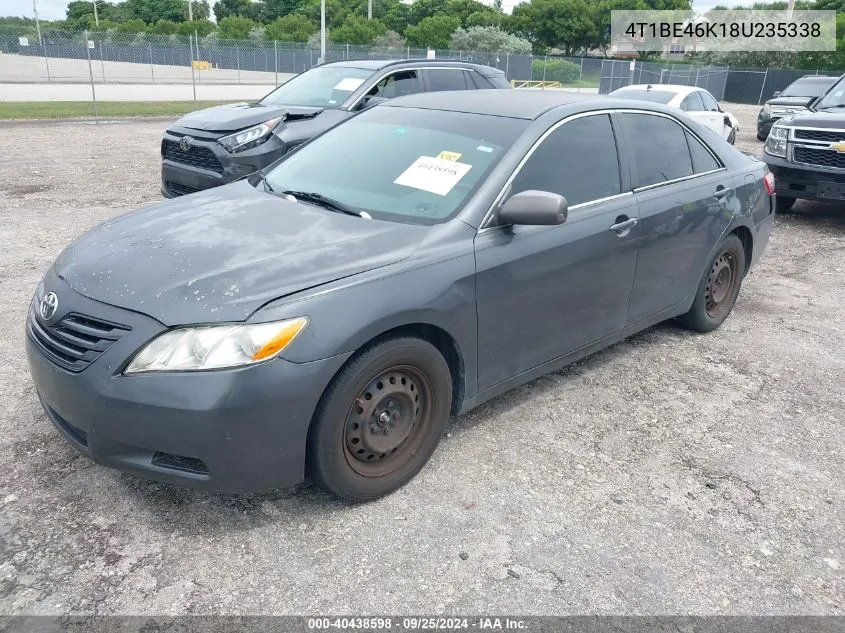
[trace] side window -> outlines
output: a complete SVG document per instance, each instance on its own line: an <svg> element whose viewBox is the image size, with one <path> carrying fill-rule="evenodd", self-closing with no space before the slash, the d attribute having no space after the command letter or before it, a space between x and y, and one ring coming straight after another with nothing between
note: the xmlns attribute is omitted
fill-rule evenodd
<svg viewBox="0 0 845 633"><path fill-rule="evenodd" d="M378 82L374 88L369 91L368 96L377 96L391 99L397 97L416 93L420 91L419 83L416 71L411 70L409 71L402 71L389 75Z"/></svg>
<svg viewBox="0 0 845 633"><path fill-rule="evenodd" d="M684 99L682 103L682 110L692 112L696 112L705 110L705 108L699 92L693 92Z"/></svg>
<svg viewBox="0 0 845 633"><path fill-rule="evenodd" d="M438 91L467 90L467 85L463 70L462 69L436 69L425 71L427 75L430 91Z"/></svg>
<svg viewBox="0 0 845 633"><path fill-rule="evenodd" d="M479 73L475 71L465 71L467 78L467 86L473 86L478 89L490 89L494 87L492 83Z"/></svg>
<svg viewBox="0 0 845 633"><path fill-rule="evenodd" d="M570 206L621 193L620 170L614 133L609 116L604 114L582 117L563 124L553 132L537 147L512 183L512 194L527 190L537 190L553 192L564 196Z"/></svg>
<svg viewBox="0 0 845 633"><path fill-rule="evenodd" d="M693 169L695 173L701 173L718 169L722 166L700 141L687 131L685 131L692 160Z"/></svg>
<svg viewBox="0 0 845 633"><path fill-rule="evenodd" d="M719 107L718 104L712 96L708 92L700 91L699 93L703 102L705 110L712 111L719 111Z"/></svg>
<svg viewBox="0 0 845 633"><path fill-rule="evenodd" d="M685 137L685 131L677 122L665 117L646 114L632 114L624 113L619 115L624 123L627 141L630 145L636 174L634 187L642 187L692 175L693 171L690 153Z"/></svg>

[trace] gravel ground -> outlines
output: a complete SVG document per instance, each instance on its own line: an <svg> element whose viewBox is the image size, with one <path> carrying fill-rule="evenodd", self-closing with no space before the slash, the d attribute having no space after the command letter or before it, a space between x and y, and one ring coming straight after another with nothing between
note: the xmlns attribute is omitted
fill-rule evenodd
<svg viewBox="0 0 845 633"><path fill-rule="evenodd" d="M307 484L268 495L221 496L148 482L98 466L81 457L51 428L40 409L25 366L23 323L38 278L66 243L96 223L158 198L158 143L165 120L108 124L25 124L0 126L0 328L0 555L0 614L390 613L649 614L845 614L845 440L842 401L845 306L845 214L840 206L799 203L794 214L779 218L765 258L746 280L734 314L717 333L696 336L667 323L503 396L453 421L450 433L420 476L398 493L369 505L347 506ZM728 106L742 120L741 149L760 151L754 136L755 106Z"/></svg>

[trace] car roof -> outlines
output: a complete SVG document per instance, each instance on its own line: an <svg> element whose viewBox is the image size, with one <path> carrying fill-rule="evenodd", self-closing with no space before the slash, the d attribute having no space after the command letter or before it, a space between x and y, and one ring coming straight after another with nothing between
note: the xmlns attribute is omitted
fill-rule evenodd
<svg viewBox="0 0 845 633"><path fill-rule="evenodd" d="M597 106L616 108L620 107L620 101L592 94L570 92L558 90L545 90L516 89L512 90L480 90L429 92L400 97L381 104L377 107L401 107L451 111L532 120L557 107L586 102L595 102Z"/></svg>
<svg viewBox="0 0 845 633"><path fill-rule="evenodd" d="M496 73L502 73L501 70L485 65L459 60L455 60L413 58L409 59L378 60L368 59L353 59L331 62L327 62L324 66L348 67L371 70L379 70L391 66L404 66L417 67L421 65L428 66L435 66L469 68L482 69L486 71L484 74Z"/></svg>
<svg viewBox="0 0 845 633"><path fill-rule="evenodd" d="M684 95L684 96L693 92L706 90L697 86L693 86L672 84L663 84L658 83L654 84L639 84L623 86L616 90L631 89L649 90L658 91L671 92L677 95Z"/></svg>

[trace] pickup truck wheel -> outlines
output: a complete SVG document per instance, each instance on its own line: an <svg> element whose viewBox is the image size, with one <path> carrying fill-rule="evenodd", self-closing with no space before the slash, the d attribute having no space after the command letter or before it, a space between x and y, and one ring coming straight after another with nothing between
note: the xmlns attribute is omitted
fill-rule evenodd
<svg viewBox="0 0 845 633"><path fill-rule="evenodd" d="M766 141L767 139L767 137L762 135L758 132L756 135L757 140L760 141Z"/></svg>
<svg viewBox="0 0 845 633"><path fill-rule="evenodd" d="M680 318L683 325L697 332L709 332L718 328L730 314L737 298L745 272L746 260L744 247L737 235L731 234L720 244L715 256L700 281L693 304L689 312Z"/></svg>
<svg viewBox="0 0 845 633"><path fill-rule="evenodd" d="M347 500L358 502L374 499L395 491L415 476L427 462L439 443L448 422L452 403L452 381L449 366L437 348L423 340L406 336L394 336L365 348L337 375L324 394L318 407L308 438L307 468L309 476L323 489Z"/></svg>
<svg viewBox="0 0 845 633"><path fill-rule="evenodd" d="M782 214L790 212L792 208L796 201L796 199L792 197L789 197L778 194L776 200L776 206L775 208L776 214Z"/></svg>

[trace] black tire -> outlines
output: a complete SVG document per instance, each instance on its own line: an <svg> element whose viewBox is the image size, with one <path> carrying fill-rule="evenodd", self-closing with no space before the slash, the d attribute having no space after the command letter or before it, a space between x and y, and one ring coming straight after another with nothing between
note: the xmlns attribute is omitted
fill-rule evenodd
<svg viewBox="0 0 845 633"><path fill-rule="evenodd" d="M358 502L374 499L395 491L414 477L427 462L439 443L449 419L452 401L452 379L448 364L437 348L425 341L407 336L393 336L364 348L339 372L322 397L309 432L306 469L311 479L326 491L348 500Z"/></svg>
<svg viewBox="0 0 845 633"><path fill-rule="evenodd" d="M729 144L733 145L735 144L736 136L736 130L732 129L727 140Z"/></svg>
<svg viewBox="0 0 845 633"><path fill-rule="evenodd" d="M777 193L775 210L776 214L782 214L789 213L792 209L796 201L796 198L784 196Z"/></svg>
<svg viewBox="0 0 845 633"><path fill-rule="evenodd" d="M709 332L718 328L730 314L740 290L746 269L746 259L744 247L737 235L731 233L723 241L702 277L696 292L695 299L689 312L681 317L680 321L688 328L700 332Z"/></svg>
<svg viewBox="0 0 845 633"><path fill-rule="evenodd" d="M760 135L759 131L756 135L757 140L765 142L767 140L767 136Z"/></svg>

